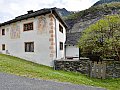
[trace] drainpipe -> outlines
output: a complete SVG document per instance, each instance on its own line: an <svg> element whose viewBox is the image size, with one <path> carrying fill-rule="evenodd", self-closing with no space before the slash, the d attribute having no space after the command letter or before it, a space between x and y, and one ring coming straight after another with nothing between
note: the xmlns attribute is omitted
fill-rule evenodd
<svg viewBox="0 0 120 90"><path fill-rule="evenodd" d="M56 23L56 19L54 17L55 21L55 36L56 48L56 60L57 58L57 30Z"/></svg>

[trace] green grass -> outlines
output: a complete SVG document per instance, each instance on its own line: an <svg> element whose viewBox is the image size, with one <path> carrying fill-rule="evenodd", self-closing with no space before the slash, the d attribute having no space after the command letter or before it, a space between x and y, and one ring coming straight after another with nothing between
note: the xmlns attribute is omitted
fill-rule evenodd
<svg viewBox="0 0 120 90"><path fill-rule="evenodd" d="M2 72L14 74L16 75L29 77L34 78L42 78L42 79L58 81L64 82L68 82L76 84L80 84L93 86L107 88L109 90L120 90L120 78L116 79L108 79L104 80L91 78L88 77L79 73L70 72L60 71L53 70L53 68L41 65L26 61L23 59L18 58L6 55L0 54L0 72Z"/></svg>

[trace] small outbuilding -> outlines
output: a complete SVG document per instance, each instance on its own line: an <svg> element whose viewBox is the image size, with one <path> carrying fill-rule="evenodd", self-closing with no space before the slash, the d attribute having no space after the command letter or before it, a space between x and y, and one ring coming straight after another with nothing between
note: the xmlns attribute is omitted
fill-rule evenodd
<svg viewBox="0 0 120 90"><path fill-rule="evenodd" d="M76 32L74 33L67 33L66 38L65 46L66 50L65 48L65 53L66 59L80 59L80 50L78 46L78 42L80 38L81 34L81 32Z"/></svg>

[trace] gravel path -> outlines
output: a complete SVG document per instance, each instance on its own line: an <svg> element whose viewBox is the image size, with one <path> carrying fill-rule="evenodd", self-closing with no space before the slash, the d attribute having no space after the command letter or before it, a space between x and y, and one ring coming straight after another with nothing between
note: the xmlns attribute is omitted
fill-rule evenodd
<svg viewBox="0 0 120 90"><path fill-rule="evenodd" d="M55 82L53 81L41 80L28 78L14 75L4 73L0 73L0 90L104 90L106 89L99 88L88 86L80 85L76 85L68 83Z"/></svg>

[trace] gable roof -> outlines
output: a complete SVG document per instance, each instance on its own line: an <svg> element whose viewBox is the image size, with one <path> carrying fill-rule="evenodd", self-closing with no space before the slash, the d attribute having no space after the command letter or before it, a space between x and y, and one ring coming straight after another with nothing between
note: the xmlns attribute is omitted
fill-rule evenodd
<svg viewBox="0 0 120 90"><path fill-rule="evenodd" d="M66 43L65 41L66 45L77 45L81 36L81 32L77 32L73 33L67 33L66 38Z"/></svg>
<svg viewBox="0 0 120 90"><path fill-rule="evenodd" d="M56 6L55 8L46 8L36 11L33 12L32 10L30 11L27 12L29 13L16 17L16 18L6 22L0 24L0 27L3 26L13 23L17 22L18 21L19 21L30 18L35 17L42 15L49 14L50 13L54 14L59 21L65 26L66 29L67 27L66 23L62 20L61 16L58 14Z"/></svg>

